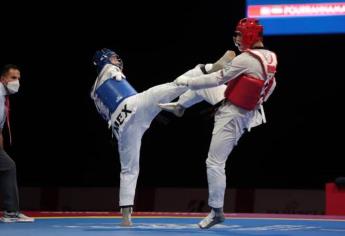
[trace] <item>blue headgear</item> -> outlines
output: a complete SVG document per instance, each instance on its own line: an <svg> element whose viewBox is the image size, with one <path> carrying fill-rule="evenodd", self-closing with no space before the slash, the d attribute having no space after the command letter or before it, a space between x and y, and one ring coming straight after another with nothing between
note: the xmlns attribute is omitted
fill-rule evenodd
<svg viewBox="0 0 345 236"><path fill-rule="evenodd" d="M105 48L102 49L97 51L96 52L93 58L93 60L94 66L95 64L100 72L106 64L112 64L112 62L110 60L111 57L114 56L116 57L119 63L116 64L116 67L117 66L121 69L123 68L123 64L121 58L113 51L109 49Z"/></svg>

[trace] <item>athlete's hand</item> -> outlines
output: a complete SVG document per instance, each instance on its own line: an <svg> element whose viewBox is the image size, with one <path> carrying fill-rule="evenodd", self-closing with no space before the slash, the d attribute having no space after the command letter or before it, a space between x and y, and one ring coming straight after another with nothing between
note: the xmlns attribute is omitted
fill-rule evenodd
<svg viewBox="0 0 345 236"><path fill-rule="evenodd" d="M176 85L181 86L188 86L188 83L189 77L185 76L186 75L182 75L180 76L174 81Z"/></svg>

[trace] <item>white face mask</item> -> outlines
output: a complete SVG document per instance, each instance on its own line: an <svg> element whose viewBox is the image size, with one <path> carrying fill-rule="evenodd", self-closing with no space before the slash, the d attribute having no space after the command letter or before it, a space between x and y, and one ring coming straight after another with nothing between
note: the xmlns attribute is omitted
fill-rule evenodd
<svg viewBox="0 0 345 236"><path fill-rule="evenodd" d="M13 80L15 81L11 81L7 83L6 87L9 93L9 94L13 94L17 92L18 92L20 85L19 80Z"/></svg>

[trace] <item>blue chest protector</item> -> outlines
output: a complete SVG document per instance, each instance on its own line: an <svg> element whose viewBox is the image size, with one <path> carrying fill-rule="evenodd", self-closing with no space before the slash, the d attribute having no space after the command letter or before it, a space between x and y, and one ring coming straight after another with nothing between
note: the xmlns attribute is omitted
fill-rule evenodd
<svg viewBox="0 0 345 236"><path fill-rule="evenodd" d="M137 94L136 90L129 84L127 80L123 80L107 79L102 85L97 88L95 92L98 97L102 102L109 110L112 114L113 113L121 102L123 100L126 98L131 96Z"/></svg>

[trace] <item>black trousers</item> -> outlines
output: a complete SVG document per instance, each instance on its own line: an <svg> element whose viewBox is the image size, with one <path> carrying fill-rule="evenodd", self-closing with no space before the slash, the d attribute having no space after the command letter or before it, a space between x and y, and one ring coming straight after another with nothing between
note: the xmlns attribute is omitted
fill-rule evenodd
<svg viewBox="0 0 345 236"><path fill-rule="evenodd" d="M19 209L19 199L17 183L16 170L16 164L4 150L0 148L0 195L2 196L3 202L3 209L7 211L18 211Z"/></svg>

